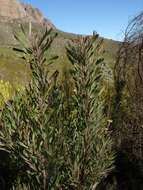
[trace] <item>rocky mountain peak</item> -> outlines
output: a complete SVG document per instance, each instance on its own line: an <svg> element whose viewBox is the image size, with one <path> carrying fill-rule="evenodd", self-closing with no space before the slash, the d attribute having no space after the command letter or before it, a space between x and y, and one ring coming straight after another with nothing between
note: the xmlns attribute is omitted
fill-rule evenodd
<svg viewBox="0 0 143 190"><path fill-rule="evenodd" d="M25 4L21 3L17 0L0 0L0 20L6 22L8 20L21 19L26 21L30 21L41 25L46 26L49 28L55 28L55 26L47 19L43 16L39 9L35 8L34 8L30 5Z"/></svg>
<svg viewBox="0 0 143 190"><path fill-rule="evenodd" d="M29 17L27 18L33 22L35 22L48 27L51 28L55 28L55 27L49 19L45 18L41 12L38 8L34 8L29 4L22 4L24 3L21 4L24 9L25 13L26 11L26 16Z"/></svg>
<svg viewBox="0 0 143 190"><path fill-rule="evenodd" d="M26 12L24 10L22 6L18 1L14 0L0 0L0 16L3 17L8 17L12 19L16 19L25 17L26 16Z"/></svg>

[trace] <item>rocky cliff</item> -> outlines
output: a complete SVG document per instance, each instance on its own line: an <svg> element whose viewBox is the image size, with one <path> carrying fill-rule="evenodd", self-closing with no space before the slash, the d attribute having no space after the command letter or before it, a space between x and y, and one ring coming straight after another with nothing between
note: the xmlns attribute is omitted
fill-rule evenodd
<svg viewBox="0 0 143 190"><path fill-rule="evenodd" d="M22 18L26 16L26 14L23 8L22 7L22 6L18 1L14 0L0 0L0 16L3 17L7 17L13 19Z"/></svg>
<svg viewBox="0 0 143 190"><path fill-rule="evenodd" d="M0 0L0 21L3 22L7 22L12 21L18 19L18 20L22 20L26 22L32 21L31 22L41 25L46 26L49 28L55 28L55 27L48 19L44 18L44 17L40 11L40 10L37 9L32 7L31 5L28 5L21 3L17 0Z"/></svg>
<svg viewBox="0 0 143 190"><path fill-rule="evenodd" d="M21 4L23 8L26 13L27 18L31 20L33 22L39 23L40 24L44 26L46 26L50 28L55 28L55 27L52 23L51 21L44 17L40 10L36 8L34 8L30 5L25 4Z"/></svg>

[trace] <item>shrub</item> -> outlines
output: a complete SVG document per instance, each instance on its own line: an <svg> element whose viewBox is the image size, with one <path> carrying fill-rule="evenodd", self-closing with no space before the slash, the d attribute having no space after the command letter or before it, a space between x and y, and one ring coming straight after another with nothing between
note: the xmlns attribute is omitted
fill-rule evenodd
<svg viewBox="0 0 143 190"><path fill-rule="evenodd" d="M75 87L73 96L76 107L76 113L74 117L74 126L75 134L79 134L71 141L75 143L74 154L75 158L74 159L73 169L72 173L77 175L72 176L77 184L74 189L95 189L102 179L107 176L109 171L113 169L114 154L112 150L112 142L108 130L109 115L107 107L108 107L110 103L107 104L108 95L109 91L107 85L111 79L111 75L110 70L105 63L103 58L101 57L102 51L102 40L99 40L97 34L92 35L94 36L83 37L76 41L70 44L67 50L67 54L72 64L74 69L72 74L74 81Z"/></svg>
<svg viewBox="0 0 143 190"><path fill-rule="evenodd" d="M8 154L9 160L9 170L13 173L13 177L9 186L12 189L27 189L42 190L75 189L79 190L90 189L95 189L97 185L113 168L114 154L112 150L112 142L108 133L108 118L105 110L106 104L104 94L106 94L104 68L106 68L103 59L99 58L98 52L100 48L97 35L92 37L83 38L76 42L72 42L67 48L67 54L70 60L73 64L73 69L70 74L74 81L74 90L70 89L67 81L57 87L58 70L49 77L48 65L52 63L58 57L54 57L48 60L45 57L45 53L49 48L55 36L51 32L46 30L40 37L36 35L30 36L29 45L22 43L25 46L16 50L22 53L22 57L30 66L32 78L24 93L18 93L13 100L6 105L2 113L1 122L2 120L2 129L0 135L0 150Z"/></svg>

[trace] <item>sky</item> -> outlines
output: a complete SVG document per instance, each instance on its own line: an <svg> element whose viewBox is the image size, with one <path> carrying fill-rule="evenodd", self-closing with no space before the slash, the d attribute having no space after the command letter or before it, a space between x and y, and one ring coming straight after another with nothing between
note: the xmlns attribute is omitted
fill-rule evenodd
<svg viewBox="0 0 143 190"><path fill-rule="evenodd" d="M44 16L51 20L54 25L59 29L63 31L68 32L80 34L92 34L93 31L95 31L104 37L111 39L118 40L122 40L124 31L129 21L135 16L143 10L143 0L20 0L26 3L31 3L35 7L39 8L43 12Z"/></svg>

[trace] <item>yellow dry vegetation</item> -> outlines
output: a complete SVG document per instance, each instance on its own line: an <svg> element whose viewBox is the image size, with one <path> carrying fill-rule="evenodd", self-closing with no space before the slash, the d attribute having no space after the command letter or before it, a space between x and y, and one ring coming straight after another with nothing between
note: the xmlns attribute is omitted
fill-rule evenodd
<svg viewBox="0 0 143 190"><path fill-rule="evenodd" d="M11 98L12 98L13 93L13 89L11 84L9 83L11 82L0 80L0 107L2 107L6 101L7 101Z"/></svg>
<svg viewBox="0 0 143 190"><path fill-rule="evenodd" d="M0 80L0 109L8 100L12 99L13 95L14 97L15 91L18 91L19 92L24 90L24 87L22 85L18 84L14 85L14 86L8 81Z"/></svg>

